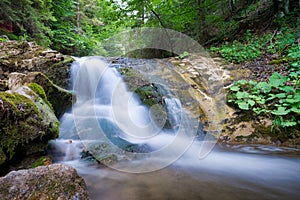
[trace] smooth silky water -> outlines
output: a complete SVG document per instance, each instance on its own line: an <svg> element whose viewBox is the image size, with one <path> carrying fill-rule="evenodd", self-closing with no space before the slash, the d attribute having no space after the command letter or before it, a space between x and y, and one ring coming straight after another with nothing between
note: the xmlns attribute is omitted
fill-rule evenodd
<svg viewBox="0 0 300 200"><path fill-rule="evenodd" d="M74 63L72 67L74 91L77 95L77 101L71 112L65 114L61 119L60 138L51 142L53 158L55 162L64 163L76 168L78 172L85 179L91 198L97 200L131 200L186 199L190 200L213 199L227 199L231 200L240 199L300 199L300 154L296 149L259 145L237 145L233 146L217 145L209 155L203 159L198 158L199 148L202 142L196 139L186 148L181 148L188 143L177 142L168 150L176 152L176 148L185 153L176 160L168 160L169 154L164 152L149 158L146 154L137 158L125 154L118 150L112 149L120 161L125 167L120 172L120 166L105 167L81 158L81 152L89 148L89 144L98 141L108 142L114 140L113 144L125 144L146 145L148 149L155 151L169 144L175 137L173 131L159 131L160 127L152 125L148 107L143 106L136 95L128 91L125 84L115 68L103 68L103 61L99 58L83 58ZM167 98L167 108L180 109L180 101L175 98ZM175 125L185 119L176 116L176 112L168 111ZM99 125L106 136L97 133ZM179 136L183 141L191 138L190 137ZM128 173L125 171L136 172L148 171L144 173ZM144 170L146 164L150 170ZM112 103L112 96L116 102ZM135 164L125 164L131 162Z"/></svg>

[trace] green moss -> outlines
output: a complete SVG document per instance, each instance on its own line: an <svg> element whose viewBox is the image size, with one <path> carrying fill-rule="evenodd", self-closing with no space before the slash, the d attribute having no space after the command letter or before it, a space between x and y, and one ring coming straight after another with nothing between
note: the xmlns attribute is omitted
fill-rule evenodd
<svg viewBox="0 0 300 200"><path fill-rule="evenodd" d="M31 166L31 168L33 168L44 165L44 164L47 160L47 158L45 157L41 157L41 158L35 161Z"/></svg>
<svg viewBox="0 0 300 200"><path fill-rule="evenodd" d="M52 122L49 126L50 131L56 133L59 133L59 128L60 124L59 121L56 121L55 124L52 124ZM59 135L57 134L57 138Z"/></svg>
<svg viewBox="0 0 300 200"><path fill-rule="evenodd" d="M28 78L34 80L31 82L33 82L41 86L42 86L43 89L48 100L51 104L56 116L59 118L68 109L72 104L73 94L66 90L55 85L52 81L48 79L48 77L43 74L39 72L29 73Z"/></svg>
<svg viewBox="0 0 300 200"><path fill-rule="evenodd" d="M52 67L57 68L63 66L67 64L72 63L76 60L70 56L65 56L63 57L64 59L60 62L52 65Z"/></svg>
<svg viewBox="0 0 300 200"><path fill-rule="evenodd" d="M0 148L3 152L7 159L12 159L16 154L21 155L25 155L33 153L41 152L47 144L48 140L53 139L57 137L59 132L59 123L53 114L49 113L47 116L47 112L51 112L48 106L46 110L41 110L41 111L37 108L37 104L26 97L22 95L18 94L13 94L4 92L0 92L0 138ZM55 118L50 118L52 114Z"/></svg>
<svg viewBox="0 0 300 200"><path fill-rule="evenodd" d="M49 102L45 92L43 88L43 87L36 83L29 83L27 86L30 88L43 99L46 104L53 110L52 104Z"/></svg>
<svg viewBox="0 0 300 200"><path fill-rule="evenodd" d="M134 92L139 96L142 102L146 105L150 107L158 103L155 99L155 93L154 88L148 85L145 86L137 88Z"/></svg>
<svg viewBox="0 0 300 200"><path fill-rule="evenodd" d="M20 121L26 121L30 116L38 121L41 121L40 115L38 110L32 101L26 97L22 95L18 94L13 94L2 92L0 92L0 99L3 104L0 108L1 112L0 119L1 119L0 124L0 129L2 134L0 136L0 147L8 154L10 159L14 156L15 150L19 144L26 140L26 136L30 130L24 129L20 123Z"/></svg>

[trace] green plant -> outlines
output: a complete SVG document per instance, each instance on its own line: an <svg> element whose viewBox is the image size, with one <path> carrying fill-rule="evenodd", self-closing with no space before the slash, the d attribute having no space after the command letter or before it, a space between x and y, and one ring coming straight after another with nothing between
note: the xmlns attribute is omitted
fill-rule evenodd
<svg viewBox="0 0 300 200"><path fill-rule="evenodd" d="M247 30L243 39L240 41L235 40L232 44L226 42L223 46L219 47L211 47L210 49L211 51L220 53L220 55L228 61L231 62L235 63L239 63L253 60L261 56L262 52L261 50L262 48L267 42L270 35L268 34L262 37L257 37L252 35L250 31L251 30Z"/></svg>
<svg viewBox="0 0 300 200"><path fill-rule="evenodd" d="M256 115L265 115L273 119L274 119L273 124L277 126L284 127L294 126L300 123L300 121L296 120L300 113L300 99L299 76L299 72L292 73L288 76L282 76L276 72L271 76L269 82L261 82L241 80L236 82L234 85L229 88L230 92L228 98L228 102L236 105L242 110L249 110L253 111Z"/></svg>
<svg viewBox="0 0 300 200"><path fill-rule="evenodd" d="M285 27L284 27L269 39L269 44L267 47L267 52L272 54L276 54L275 53L280 55L286 53L289 48L289 47L294 46L295 48L294 41L296 40L297 34L297 30L292 29ZM298 46L297 44L296 46Z"/></svg>
<svg viewBox="0 0 300 200"><path fill-rule="evenodd" d="M44 164L47 160L47 158L46 157L42 157L40 158L34 162L31 166L31 168L34 168L39 166L43 166Z"/></svg>
<svg viewBox="0 0 300 200"><path fill-rule="evenodd" d="M189 53L185 51L183 53L179 55L179 58L182 59L187 58L189 55Z"/></svg>
<svg viewBox="0 0 300 200"><path fill-rule="evenodd" d="M7 40L7 38L0 37L0 42L6 42Z"/></svg>

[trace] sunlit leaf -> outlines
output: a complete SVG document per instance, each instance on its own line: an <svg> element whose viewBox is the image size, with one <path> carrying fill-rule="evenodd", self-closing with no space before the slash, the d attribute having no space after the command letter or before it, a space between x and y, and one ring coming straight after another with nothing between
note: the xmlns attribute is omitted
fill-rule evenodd
<svg viewBox="0 0 300 200"><path fill-rule="evenodd" d="M291 110L286 110L286 107L281 107L281 106L276 109L278 110L273 110L271 113L275 115L287 115L290 111Z"/></svg>
<svg viewBox="0 0 300 200"><path fill-rule="evenodd" d="M236 95L237 99L249 98L247 97L249 97L249 93L247 92L237 92Z"/></svg>
<svg viewBox="0 0 300 200"><path fill-rule="evenodd" d="M278 72L275 72L275 74L274 72L270 78L270 85L274 87L277 87L282 85L287 81L287 77L285 77L281 76Z"/></svg>
<svg viewBox="0 0 300 200"><path fill-rule="evenodd" d="M265 93L269 93L271 90L271 85L266 82L259 82L256 86L257 89L261 90Z"/></svg>
<svg viewBox="0 0 300 200"><path fill-rule="evenodd" d="M249 110L249 104L246 102L239 102L238 105L240 109L245 110Z"/></svg>
<svg viewBox="0 0 300 200"><path fill-rule="evenodd" d="M240 87L236 85L234 85L230 87L230 90L233 91L239 91L240 89Z"/></svg>

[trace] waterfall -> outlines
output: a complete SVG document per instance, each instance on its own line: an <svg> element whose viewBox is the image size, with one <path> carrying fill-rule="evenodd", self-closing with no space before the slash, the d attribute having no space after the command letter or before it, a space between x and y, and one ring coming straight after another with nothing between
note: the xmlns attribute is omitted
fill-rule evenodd
<svg viewBox="0 0 300 200"><path fill-rule="evenodd" d="M138 97L132 92L128 91L127 87L122 78L115 68L108 67L108 66L105 62L98 58L89 58L79 65L75 65L72 78L74 83L73 89L76 93L77 97L77 102L74 106L73 111L73 116L75 119L76 127L79 132L81 139L93 139L100 134L93 131L97 130L106 134L109 139L112 134L116 137L122 138L131 142L142 141L157 133L159 130L149 116L149 110L146 106L142 105ZM94 122L92 129L92 133L88 134L85 129L87 120L90 125ZM83 130L84 134L81 134L81 127Z"/></svg>
<svg viewBox="0 0 300 200"><path fill-rule="evenodd" d="M128 90L127 86L119 72L115 68L108 65L105 60L99 57L86 57L78 59L73 65L71 70L73 89L76 95L76 102L73 106L71 112L67 113L62 117L61 121L60 138L64 140L59 142L57 146L65 145L65 161L74 158L74 151L78 154L82 151L86 151L92 154L96 159L101 160L107 157L111 157L118 161L123 161L134 160L144 158L143 162L131 164L127 166L117 167L119 169L129 171L138 168L138 172L151 171L149 165L156 169L166 166L182 155L193 140L194 136L189 129L194 128L195 123L184 115L185 112L181 106L180 100L173 96L166 90L166 94L164 100L165 107L172 129L167 130L157 126L157 119L153 120L150 108L142 104L138 96L134 93ZM162 123L166 122L165 116L162 116ZM63 142L66 140L73 140L70 142ZM80 146L80 150L73 150ZM82 145L76 145L79 141ZM178 126L183 124L184 122L184 126ZM153 161L160 160L159 162Z"/></svg>

